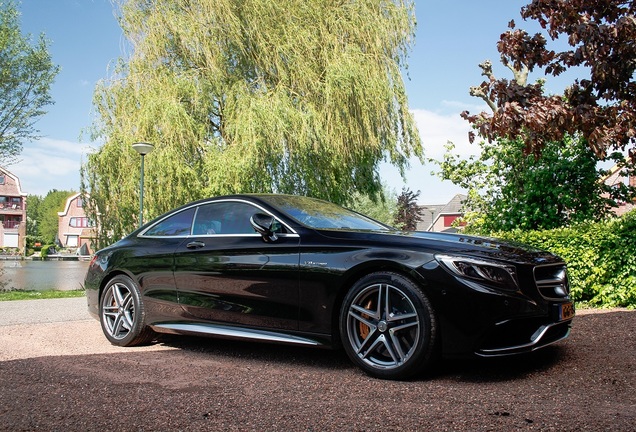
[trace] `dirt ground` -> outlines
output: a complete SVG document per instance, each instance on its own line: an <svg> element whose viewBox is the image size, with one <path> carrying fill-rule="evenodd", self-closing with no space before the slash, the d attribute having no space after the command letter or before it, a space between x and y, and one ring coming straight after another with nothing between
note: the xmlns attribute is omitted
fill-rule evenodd
<svg viewBox="0 0 636 432"><path fill-rule="evenodd" d="M578 311L570 339L532 355L496 360L445 361L432 376L405 382L391 382L369 378L352 365L342 352L195 338L165 338L161 343L141 348L117 348L107 343L96 320L88 319L66 322L0 325L0 431L13 431L359 431L636 431L636 312L616 309L607 311Z"/></svg>

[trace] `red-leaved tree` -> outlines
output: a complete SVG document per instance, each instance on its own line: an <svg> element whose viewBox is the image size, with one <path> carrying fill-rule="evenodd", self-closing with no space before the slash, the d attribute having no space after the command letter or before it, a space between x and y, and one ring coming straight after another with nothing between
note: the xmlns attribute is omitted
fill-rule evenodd
<svg viewBox="0 0 636 432"><path fill-rule="evenodd" d="M401 194L398 196L396 212L394 218L394 225L406 231L414 231L417 229L417 225L422 219L421 215L422 211L421 207L417 203L417 199L420 195L420 191L414 192L407 188L403 188Z"/></svg>
<svg viewBox="0 0 636 432"><path fill-rule="evenodd" d="M461 115L475 126L480 136L491 141L500 138L514 139L521 138L526 142L526 153L540 154L545 143L562 140L566 134L582 134L593 151L602 158L611 150L628 150L633 162L636 158L636 24L634 1L604 0L534 0L520 11L523 18L537 20L551 39L567 38L568 49L561 51L550 50L547 39L541 34L531 35L517 28L512 20L498 43L501 61L516 74L513 80L494 78L489 62L480 65L487 80L477 87L471 89L471 93L487 101L494 112L474 114L465 112ZM590 79L576 79L562 95L546 95L541 82L527 84L527 74L540 67L546 75L557 76L575 65L589 69Z"/></svg>

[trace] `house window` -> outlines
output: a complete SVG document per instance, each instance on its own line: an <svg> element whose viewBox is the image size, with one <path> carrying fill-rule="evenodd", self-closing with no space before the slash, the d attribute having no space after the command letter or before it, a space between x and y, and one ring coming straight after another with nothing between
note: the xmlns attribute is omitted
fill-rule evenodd
<svg viewBox="0 0 636 432"><path fill-rule="evenodd" d="M89 227L89 219L86 217L74 217L70 218L69 226L77 228L84 228Z"/></svg>
<svg viewBox="0 0 636 432"><path fill-rule="evenodd" d="M4 174L0 174L0 185L6 184L5 183L5 176Z"/></svg>
<svg viewBox="0 0 636 432"><path fill-rule="evenodd" d="M82 197L78 197L76 201L76 206L79 208L83 207L83 201Z"/></svg>

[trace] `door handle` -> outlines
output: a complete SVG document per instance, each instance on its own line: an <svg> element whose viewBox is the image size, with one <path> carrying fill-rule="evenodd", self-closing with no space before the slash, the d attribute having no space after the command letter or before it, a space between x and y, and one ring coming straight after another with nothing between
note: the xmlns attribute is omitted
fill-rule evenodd
<svg viewBox="0 0 636 432"><path fill-rule="evenodd" d="M194 249L203 248L205 245L205 243L200 241L194 241L189 243L185 246L189 249Z"/></svg>

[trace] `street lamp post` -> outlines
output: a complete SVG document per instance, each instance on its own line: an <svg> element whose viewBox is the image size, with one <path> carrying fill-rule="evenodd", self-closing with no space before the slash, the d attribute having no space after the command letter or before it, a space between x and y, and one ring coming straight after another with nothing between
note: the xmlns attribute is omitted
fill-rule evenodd
<svg viewBox="0 0 636 432"><path fill-rule="evenodd" d="M141 142L132 144L133 149L141 156L140 181L140 201L139 208L140 206L139 215L139 227L143 226L143 205L144 183L144 156L148 154L153 151L154 147L152 144Z"/></svg>

